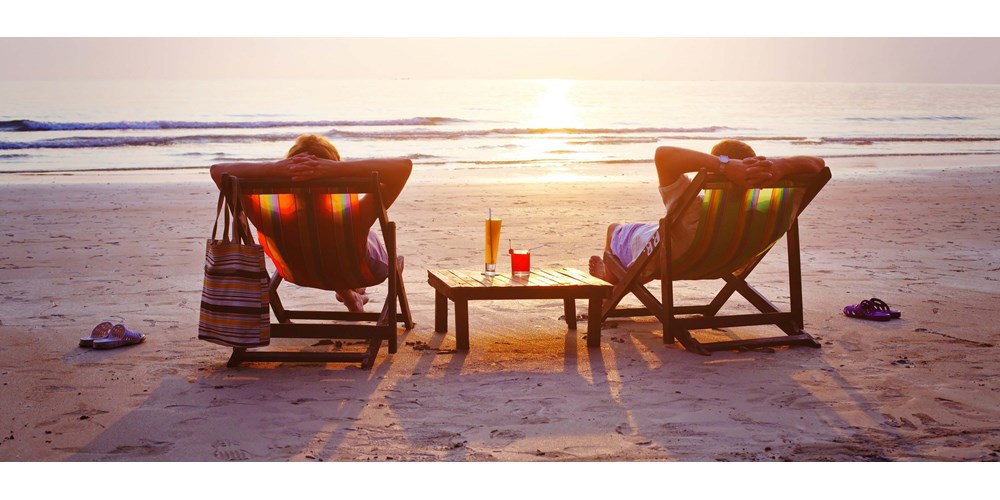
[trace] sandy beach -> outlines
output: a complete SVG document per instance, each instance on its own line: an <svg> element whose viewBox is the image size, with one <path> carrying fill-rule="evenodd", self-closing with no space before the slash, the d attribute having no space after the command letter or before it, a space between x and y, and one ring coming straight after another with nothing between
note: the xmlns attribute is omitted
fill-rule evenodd
<svg viewBox="0 0 1000 500"><path fill-rule="evenodd" d="M205 241L210 236L217 193L206 172L177 179L134 175L8 176L0 190L4 208L0 229L4 250L0 258L0 460L7 462L174 461L677 461L681 462L814 461L997 461L1000 456L1000 327L1000 209L1000 158L983 156L938 157L828 159L834 178L801 218L806 329L822 341L822 349L796 348L695 355L661 341L661 326L650 320L609 320L599 349L586 348L586 321L575 331L565 328L560 301L472 301L471 351L456 353L453 320L447 334L434 333L434 292L427 284L427 268L479 269L483 218L488 206L504 220L503 237L518 246L537 246L532 265L586 268L588 256L599 253L608 222L653 221L661 214L652 165L599 165L571 172L543 168L438 170L416 164L411 181L389 213L399 226L399 252L406 257L405 281L417 326L400 334L400 351L389 356L384 347L371 371L354 365L253 364L227 369L228 349L196 339ZM142 345L105 351L78 348L78 339L103 321L121 321L148 336ZM786 308L784 248L781 244L754 274L750 282ZM844 317L842 307L876 296L903 312L901 319L880 324ZM679 298L697 298L715 283L679 284ZM333 303L332 296L306 290L289 295L309 304ZM380 307L382 289L376 286L369 310Z"/></svg>

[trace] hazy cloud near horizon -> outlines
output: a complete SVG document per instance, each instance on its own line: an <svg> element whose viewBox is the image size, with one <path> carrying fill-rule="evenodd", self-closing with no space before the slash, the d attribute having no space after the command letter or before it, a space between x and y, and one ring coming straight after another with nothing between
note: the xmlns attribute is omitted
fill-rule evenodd
<svg viewBox="0 0 1000 500"><path fill-rule="evenodd" d="M511 38L21 38L0 38L0 80L149 79L506 79L711 80L962 83L1000 83L1000 38Z"/></svg>

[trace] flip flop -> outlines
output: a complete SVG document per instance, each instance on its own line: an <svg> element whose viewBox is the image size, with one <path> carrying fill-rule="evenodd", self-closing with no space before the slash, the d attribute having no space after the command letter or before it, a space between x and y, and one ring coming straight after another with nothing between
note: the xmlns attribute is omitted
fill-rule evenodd
<svg viewBox="0 0 1000 500"><path fill-rule="evenodd" d="M81 338L79 344L80 347L92 348L95 340L104 339L108 337L109 333L113 326L111 322L102 322L93 329L89 337Z"/></svg>
<svg viewBox="0 0 1000 500"><path fill-rule="evenodd" d="M94 349L109 349L142 343L145 339L145 335L130 329L121 324L117 324L111 328L107 338L92 341Z"/></svg>
<svg viewBox="0 0 1000 500"><path fill-rule="evenodd" d="M891 318L890 313L879 309L869 300L862 300L859 304L846 306L843 310L844 314L849 317L874 321L889 321Z"/></svg>
<svg viewBox="0 0 1000 500"><path fill-rule="evenodd" d="M889 305L880 299L874 297L868 300L873 306L877 310L885 312L889 314L892 319L897 319L901 318L901 312L896 310L892 310Z"/></svg>

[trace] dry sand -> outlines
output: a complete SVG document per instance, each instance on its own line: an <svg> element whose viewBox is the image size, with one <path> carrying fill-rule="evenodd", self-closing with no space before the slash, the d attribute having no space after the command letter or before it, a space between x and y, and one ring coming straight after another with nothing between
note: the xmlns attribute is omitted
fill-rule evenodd
<svg viewBox="0 0 1000 500"><path fill-rule="evenodd" d="M576 331L566 330L560 301L471 302L471 351L455 353L453 317L448 335L433 332L433 291L426 283L427 268L479 268L482 217L489 206L504 220L503 237L518 246L547 245L533 254L533 265L585 267L588 257L600 251L607 222L653 220L661 213L651 165L599 165L574 175L544 167L514 173L493 169L443 171L418 164L408 187L390 212L399 225L400 251L408 259L404 276L417 327L400 335L400 351L390 356L384 347L371 371L353 365L253 364L227 369L228 349L196 339L205 240L211 229L217 192L205 173L194 179L140 182L128 177L10 177L0 189L2 203L0 273L0 461L996 461L1000 452L1000 303L1000 158L925 158L829 161L835 177L801 218L806 325L824 347L717 353L707 358L661 343L661 325L647 320L617 320L605 327L601 349L586 349L586 322ZM145 344L103 352L77 347L78 339L104 320L120 321L148 335ZM751 283L784 306L784 252L781 246L755 271ZM875 295L902 311L902 319L883 324L846 318L840 309ZM715 284L679 285L679 297L690 300ZM307 303L333 302L332 297L308 290L294 295ZM382 289L372 288L373 308L380 307Z"/></svg>

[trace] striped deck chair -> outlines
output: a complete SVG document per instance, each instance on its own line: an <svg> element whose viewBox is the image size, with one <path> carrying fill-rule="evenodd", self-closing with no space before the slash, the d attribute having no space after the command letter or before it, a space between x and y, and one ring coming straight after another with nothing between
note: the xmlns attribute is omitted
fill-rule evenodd
<svg viewBox="0 0 1000 500"><path fill-rule="evenodd" d="M787 345L821 346L804 330L798 224L796 219L831 177L829 169L825 168L819 173L789 177L767 187L746 189L734 185L720 175L701 170L681 197L681 207L701 202L701 218L691 247L680 256L672 256L669 244L663 244L661 235L669 235L677 214L660 219L660 230L628 270L611 252L604 253L608 270L618 278L612 297L603 304L602 319L614 317L655 316L663 323L663 343L672 343L677 339L689 351L705 355L712 351ZM747 277L783 235L787 235L789 276L790 312L783 312L746 282ZM691 335L691 330L751 326L756 325L776 325L786 334L781 336L709 342L700 342ZM721 279L726 283L709 304L679 306L674 302L673 282L685 280L706 280ZM735 292L741 294L759 313L731 315L717 314ZM661 296L659 300L642 285L650 277L661 279ZM630 308L617 307L630 292L646 307ZM659 259L660 276L650 275L654 260Z"/></svg>
<svg viewBox="0 0 1000 500"><path fill-rule="evenodd" d="M360 362L363 368L371 368L383 341L387 341L389 354L397 351L396 323L403 323L407 330L414 328L400 269L397 268L396 223L390 221L380 193L378 176L376 172L371 178L353 179L328 179L297 183L286 179L255 179L224 176L223 186L235 181L243 209L241 220L249 220L257 230L258 239L276 269L270 280L270 306L278 322L271 324L271 338L350 339L367 341L365 351L336 350L324 352L257 350L236 347L227 365L235 366L245 361L268 361ZM388 291L381 313L353 313L345 311L290 310L284 308L277 289L283 280L304 287L326 290L367 287L388 281ZM378 219L390 267L387 280L376 276L365 259L369 228L360 221L359 201L361 196L374 196L379 209Z"/></svg>

